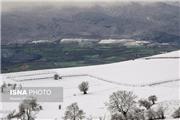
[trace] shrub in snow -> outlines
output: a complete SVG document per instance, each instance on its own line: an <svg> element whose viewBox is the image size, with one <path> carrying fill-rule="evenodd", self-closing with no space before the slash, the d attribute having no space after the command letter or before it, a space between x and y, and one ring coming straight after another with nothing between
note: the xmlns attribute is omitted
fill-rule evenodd
<svg viewBox="0 0 180 120"><path fill-rule="evenodd" d="M99 117L99 119L97 120L105 120L105 117Z"/></svg>
<svg viewBox="0 0 180 120"><path fill-rule="evenodd" d="M13 85L14 84L8 83L7 86L9 87Z"/></svg>
<svg viewBox="0 0 180 120"><path fill-rule="evenodd" d="M17 84L13 84L12 89L15 90L17 86Z"/></svg>
<svg viewBox="0 0 180 120"><path fill-rule="evenodd" d="M2 82L4 83L1 85L1 93L2 93L10 92L8 91L13 89L14 91L17 87L17 84L16 83L14 84Z"/></svg>
<svg viewBox="0 0 180 120"><path fill-rule="evenodd" d="M138 101L140 106L142 106L146 108L147 110L151 108L152 105L151 102L147 101L149 100L144 100L142 99Z"/></svg>
<svg viewBox="0 0 180 120"><path fill-rule="evenodd" d="M153 106L157 100L157 97L154 95L152 95L148 97L148 100L152 102Z"/></svg>
<svg viewBox="0 0 180 120"><path fill-rule="evenodd" d="M128 112L127 117L126 119L123 114L119 113L112 114L111 116L111 120L145 120L144 111L144 110L138 108L134 108L134 110Z"/></svg>
<svg viewBox="0 0 180 120"><path fill-rule="evenodd" d="M84 110L80 110L77 104L78 103L73 103L69 106L68 106L66 111L65 112L64 120L80 120L86 117L84 115L86 114L82 111Z"/></svg>
<svg viewBox="0 0 180 120"><path fill-rule="evenodd" d="M4 81L3 84L1 86L1 91L3 94L5 87L6 89L7 85Z"/></svg>
<svg viewBox="0 0 180 120"><path fill-rule="evenodd" d="M14 110L7 115L7 120L12 120L10 119L14 118L14 115L16 111Z"/></svg>
<svg viewBox="0 0 180 120"><path fill-rule="evenodd" d="M180 107L176 110L175 111L172 116L174 118L180 118Z"/></svg>
<svg viewBox="0 0 180 120"><path fill-rule="evenodd" d="M90 116L85 119L89 120L93 120L93 118L94 117Z"/></svg>
<svg viewBox="0 0 180 120"><path fill-rule="evenodd" d="M143 109L135 108L134 109L134 110L129 113L128 116L128 120L145 120L144 111Z"/></svg>
<svg viewBox="0 0 180 120"><path fill-rule="evenodd" d="M111 111L113 113L121 113L126 120L128 116L128 112L132 110L135 104L135 102L136 96L132 93L134 92L122 91L116 91L118 92L114 92L111 96L110 94L109 100L108 104L107 102L108 107Z"/></svg>
<svg viewBox="0 0 180 120"><path fill-rule="evenodd" d="M156 118L156 112L154 110L150 109L149 108L146 112L145 116L146 120L155 120Z"/></svg>
<svg viewBox="0 0 180 120"><path fill-rule="evenodd" d="M124 116L122 114L116 113L111 115L111 120L125 120Z"/></svg>
<svg viewBox="0 0 180 120"><path fill-rule="evenodd" d="M54 77L55 80L58 80L62 78L57 74L55 74Z"/></svg>
<svg viewBox="0 0 180 120"><path fill-rule="evenodd" d="M156 118L159 119L165 119L165 113L164 115L165 109L161 106L157 109L156 114Z"/></svg>
<svg viewBox="0 0 180 120"><path fill-rule="evenodd" d="M79 90L85 94L87 94L87 92L89 88L89 83L87 82L82 82L79 86Z"/></svg>

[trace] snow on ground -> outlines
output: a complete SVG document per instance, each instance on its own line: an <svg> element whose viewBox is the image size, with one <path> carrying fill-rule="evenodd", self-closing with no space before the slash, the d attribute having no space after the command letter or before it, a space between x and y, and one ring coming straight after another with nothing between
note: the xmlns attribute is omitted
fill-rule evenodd
<svg viewBox="0 0 180 120"><path fill-rule="evenodd" d="M157 108L161 106L161 108L162 106L165 111L165 114L166 116L171 116L176 109L177 111L177 107L180 106L180 100L173 100L171 101L166 101L160 102L156 104L152 107L153 109L157 110ZM166 117L168 118L170 117Z"/></svg>
<svg viewBox="0 0 180 120"><path fill-rule="evenodd" d="M136 46L150 43L151 42L145 41L140 40L142 41L138 40L130 39L102 39L104 40L100 40L99 43L100 44L119 44L127 46Z"/></svg>
<svg viewBox="0 0 180 120"><path fill-rule="evenodd" d="M139 85L147 85L147 84L159 82L171 80L176 80L180 78L179 73L179 71L180 51L177 51L169 53L155 56L156 57L161 57L159 56L168 57L170 58L151 59L147 59L143 58L139 59L116 63L101 65L91 66L79 67L65 68L57 69L45 70L33 71L14 73L5 74L2 76L8 76L24 74L33 74L47 72L56 72L62 75L68 76L69 75L79 75L86 74L101 78L110 81L124 84ZM175 56L179 58L175 58L172 56Z"/></svg>
<svg viewBox="0 0 180 120"><path fill-rule="evenodd" d="M91 42L98 42L100 40L94 39L89 39L75 38L65 38L61 40L60 43L82 43L83 42L85 43L88 42L86 43Z"/></svg>
<svg viewBox="0 0 180 120"><path fill-rule="evenodd" d="M61 86L64 90L64 98L62 103L40 103L43 107L43 111L38 114L38 119L52 119L52 120L56 119L61 120L64 114L65 108L73 102L77 102L80 108L86 112L86 116L92 116L94 119L100 116L106 116L106 119L109 120L109 114L105 104L108 101L109 95L118 90L122 90L133 91L138 97L138 99L142 98L146 98L151 95L157 95L159 103L163 103L174 108L167 112L169 119L173 110L178 107L179 104L174 105L172 101L177 101L179 102L180 98L179 89L180 85L179 66L179 61L180 51L176 51L169 53L160 55L152 56L158 59L146 59L144 58L117 63L102 65L68 68L43 70L13 73L3 74L1 76L1 82L4 81L11 83L14 83L16 79L22 80L31 78L32 79L41 76L47 77L49 73L51 77L53 73L57 73L63 76L63 80L53 80L53 78L48 78L32 80L19 81L18 84L22 84L23 87L46 87L44 86L50 87ZM87 95L83 95L78 89L78 85L83 81L89 81L90 88ZM1 110L7 111L19 108L17 103L3 103ZM59 104L63 105L61 110L57 109ZM157 58L159 57L166 57L164 58ZM153 86L148 86L153 84Z"/></svg>

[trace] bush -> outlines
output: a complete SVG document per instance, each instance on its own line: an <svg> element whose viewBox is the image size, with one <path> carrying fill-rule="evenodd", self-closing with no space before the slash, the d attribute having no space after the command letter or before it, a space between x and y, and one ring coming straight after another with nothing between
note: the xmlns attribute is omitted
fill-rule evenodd
<svg viewBox="0 0 180 120"><path fill-rule="evenodd" d="M152 104L148 101L146 100L142 100L142 99L138 101L140 106L142 106L146 108L147 110L151 108Z"/></svg>
<svg viewBox="0 0 180 120"><path fill-rule="evenodd" d="M156 112L154 110L150 109L148 111L147 109L145 116L147 120L155 120L156 118Z"/></svg>
<svg viewBox="0 0 180 120"><path fill-rule="evenodd" d="M79 90L85 94L87 94L87 92L89 88L89 83L87 82L82 82L79 86Z"/></svg>
<svg viewBox="0 0 180 120"><path fill-rule="evenodd" d="M127 115L126 119L122 113L116 113L111 115L111 120L145 120L144 111L144 110L138 108L134 108L133 110L128 112Z"/></svg>
<svg viewBox="0 0 180 120"><path fill-rule="evenodd" d="M163 107L159 107L156 113L156 118L159 119L165 119L164 111L165 111Z"/></svg>
<svg viewBox="0 0 180 120"><path fill-rule="evenodd" d="M7 116L7 120L9 120L13 119L16 111L14 110L10 112Z"/></svg>
<svg viewBox="0 0 180 120"><path fill-rule="evenodd" d="M57 74L55 74L54 77L55 80L59 80L60 78L61 77Z"/></svg>
<svg viewBox="0 0 180 120"><path fill-rule="evenodd" d="M160 119L163 120L161 119L165 119L165 114L164 113L165 109L162 107L160 107L156 110L158 111L155 111L152 109L147 110L145 116L147 120L153 120L158 119L156 120Z"/></svg>
<svg viewBox="0 0 180 120"><path fill-rule="evenodd" d="M144 111L144 110L138 108L134 108L134 110L128 114L128 120L145 120Z"/></svg>
<svg viewBox="0 0 180 120"><path fill-rule="evenodd" d="M180 118L180 107L176 110L175 111L172 116L174 118Z"/></svg>
<svg viewBox="0 0 180 120"><path fill-rule="evenodd" d="M5 87L6 89L7 85L4 81L3 84L1 86L1 91L3 94Z"/></svg>
<svg viewBox="0 0 180 120"><path fill-rule="evenodd" d="M121 114L116 113L111 115L111 120L125 120L124 116Z"/></svg>

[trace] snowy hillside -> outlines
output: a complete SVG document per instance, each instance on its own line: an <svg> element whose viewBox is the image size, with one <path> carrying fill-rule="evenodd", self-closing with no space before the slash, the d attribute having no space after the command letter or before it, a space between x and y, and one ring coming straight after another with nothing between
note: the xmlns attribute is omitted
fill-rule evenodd
<svg viewBox="0 0 180 120"><path fill-rule="evenodd" d="M15 83L20 84L24 87L30 86L31 87L53 87L58 86L63 87L64 91L63 103L39 103L43 106L43 110L38 114L38 119L42 119L61 120L63 116L67 106L74 102L78 103L79 107L85 111L87 117L91 116L94 120L100 117L104 117L108 120L110 120L110 115L105 104L108 100L110 95L114 92L118 90L123 90L132 91L140 98L146 98L151 95L155 95L158 96L158 104L165 104L171 108L170 110L166 111L167 119L171 119L172 112L180 106L180 98L179 94L180 90L180 77L179 73L180 51L175 51L169 53L143 58L116 63L101 65L80 67L57 69L53 69L23 72L3 74L1 76L1 82L5 81L8 83ZM79 91L78 86L82 81L88 81L90 88L87 95L84 95ZM14 109L18 109L18 103L11 103L3 102L1 110L8 111ZM62 80L54 80L53 75L58 74L62 76ZM61 110L57 109L59 104L63 105Z"/></svg>

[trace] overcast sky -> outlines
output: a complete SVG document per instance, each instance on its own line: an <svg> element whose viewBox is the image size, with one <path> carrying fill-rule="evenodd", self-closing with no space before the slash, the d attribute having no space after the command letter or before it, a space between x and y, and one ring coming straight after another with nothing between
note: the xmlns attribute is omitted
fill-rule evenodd
<svg viewBox="0 0 180 120"><path fill-rule="evenodd" d="M33 6L35 7L36 6L40 7L46 5L62 5L60 6L69 5L67 6L72 5L77 5L83 7L87 7L92 5L101 3L102 2L107 3L107 5L112 4L116 4L122 2L132 2L130 1L137 2L135 1L139 2L143 1L144 2L152 2L165 1L163 2L170 1L180 1L178 0L0 0L2 3L2 7L1 11L8 11L13 10L17 8L21 8L27 6L27 7L30 6L32 7ZM57 2L62 2L59 4L55 3ZM29 2L33 4L31 4L27 3Z"/></svg>
<svg viewBox="0 0 180 120"><path fill-rule="evenodd" d="M116 2L121 1L125 2L123 1L145 1L149 2L160 1L179 1L177 0L0 0L4 2L15 1L13 2L20 1L24 1L28 2L26 1L32 2L30 1L36 2L40 2L38 1L42 2L45 1L49 1L53 2L53 1L68 2L73 2L71 1L76 2L83 2L81 1L86 2L111 2L115 1Z"/></svg>

